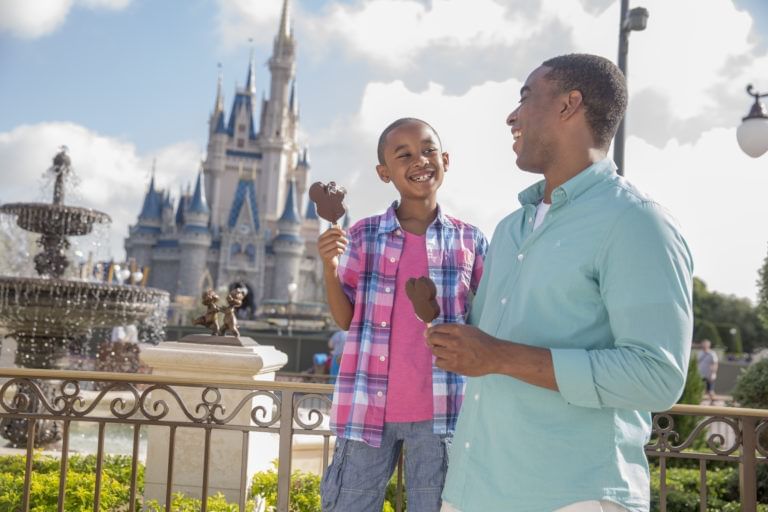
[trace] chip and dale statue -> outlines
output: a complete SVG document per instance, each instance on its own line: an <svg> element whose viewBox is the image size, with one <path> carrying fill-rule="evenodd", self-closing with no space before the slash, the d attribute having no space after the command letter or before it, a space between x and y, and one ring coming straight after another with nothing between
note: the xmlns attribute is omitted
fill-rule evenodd
<svg viewBox="0 0 768 512"><path fill-rule="evenodd" d="M246 291L240 288L235 288L228 293L226 300L228 305L222 306L218 305L219 298L218 294L212 289L208 289L202 293L202 303L206 308L206 312L201 316L194 320L193 325L201 325L210 329L213 336L224 336L228 332L233 334L234 336L239 337L240 333L238 329L235 312L242 304L245 297ZM218 314L223 311L223 325L219 324Z"/></svg>

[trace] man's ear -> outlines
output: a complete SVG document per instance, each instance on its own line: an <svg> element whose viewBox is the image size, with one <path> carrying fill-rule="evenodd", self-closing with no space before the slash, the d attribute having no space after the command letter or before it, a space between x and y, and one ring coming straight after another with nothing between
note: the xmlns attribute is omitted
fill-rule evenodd
<svg viewBox="0 0 768 512"><path fill-rule="evenodd" d="M376 171L380 179L385 183L389 183L391 180L389 176L389 171L386 165L380 164L379 163L376 167Z"/></svg>
<svg viewBox="0 0 768 512"><path fill-rule="evenodd" d="M566 98L560 111L561 119L565 120L569 118L577 112L583 103L583 97L581 92L577 90L570 91Z"/></svg>
<svg viewBox="0 0 768 512"><path fill-rule="evenodd" d="M444 172L447 172L449 168L450 159L449 157L449 153L447 152L443 152L442 155L442 159L444 167Z"/></svg>

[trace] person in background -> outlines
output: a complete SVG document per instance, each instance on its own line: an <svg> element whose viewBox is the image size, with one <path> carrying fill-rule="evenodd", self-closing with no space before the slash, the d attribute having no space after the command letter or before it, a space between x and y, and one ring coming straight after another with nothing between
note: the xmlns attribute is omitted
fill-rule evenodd
<svg viewBox="0 0 768 512"><path fill-rule="evenodd" d="M705 383L706 389L705 393L711 404L714 404L714 390L719 362L718 357L715 351L711 350L711 342L708 338L701 341L701 349L698 354L697 358L698 366L698 370Z"/></svg>
<svg viewBox="0 0 768 512"><path fill-rule="evenodd" d="M339 371L342 354L347 335L347 331L339 330L334 333L329 340L329 348L331 356L330 374L331 378L330 383L334 384Z"/></svg>

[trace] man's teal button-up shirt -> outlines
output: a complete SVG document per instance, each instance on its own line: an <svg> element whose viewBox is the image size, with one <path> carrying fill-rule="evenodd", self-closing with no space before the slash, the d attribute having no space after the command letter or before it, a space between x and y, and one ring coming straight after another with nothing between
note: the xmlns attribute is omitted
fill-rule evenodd
<svg viewBox="0 0 768 512"><path fill-rule="evenodd" d="M499 374L469 379L451 450L444 499L463 512L551 511L576 501L608 499L636 512L649 509L649 472L644 450L651 428L651 411L662 411L674 405L683 390L689 358L692 332L692 260L685 241L666 211L615 173L613 163L608 159L595 163L553 191L551 208L537 230L533 229L537 204L543 199L543 180L519 194L523 207L501 221L494 234L469 322L497 338L551 349L558 393Z"/></svg>

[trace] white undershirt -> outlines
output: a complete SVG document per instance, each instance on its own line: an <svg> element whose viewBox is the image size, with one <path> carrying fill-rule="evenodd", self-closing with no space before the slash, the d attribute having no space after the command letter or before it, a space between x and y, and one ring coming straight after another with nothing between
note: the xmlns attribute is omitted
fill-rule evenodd
<svg viewBox="0 0 768 512"><path fill-rule="evenodd" d="M551 205L546 203L542 200L537 206L533 229L537 229L543 221L549 209L550 209Z"/></svg>

